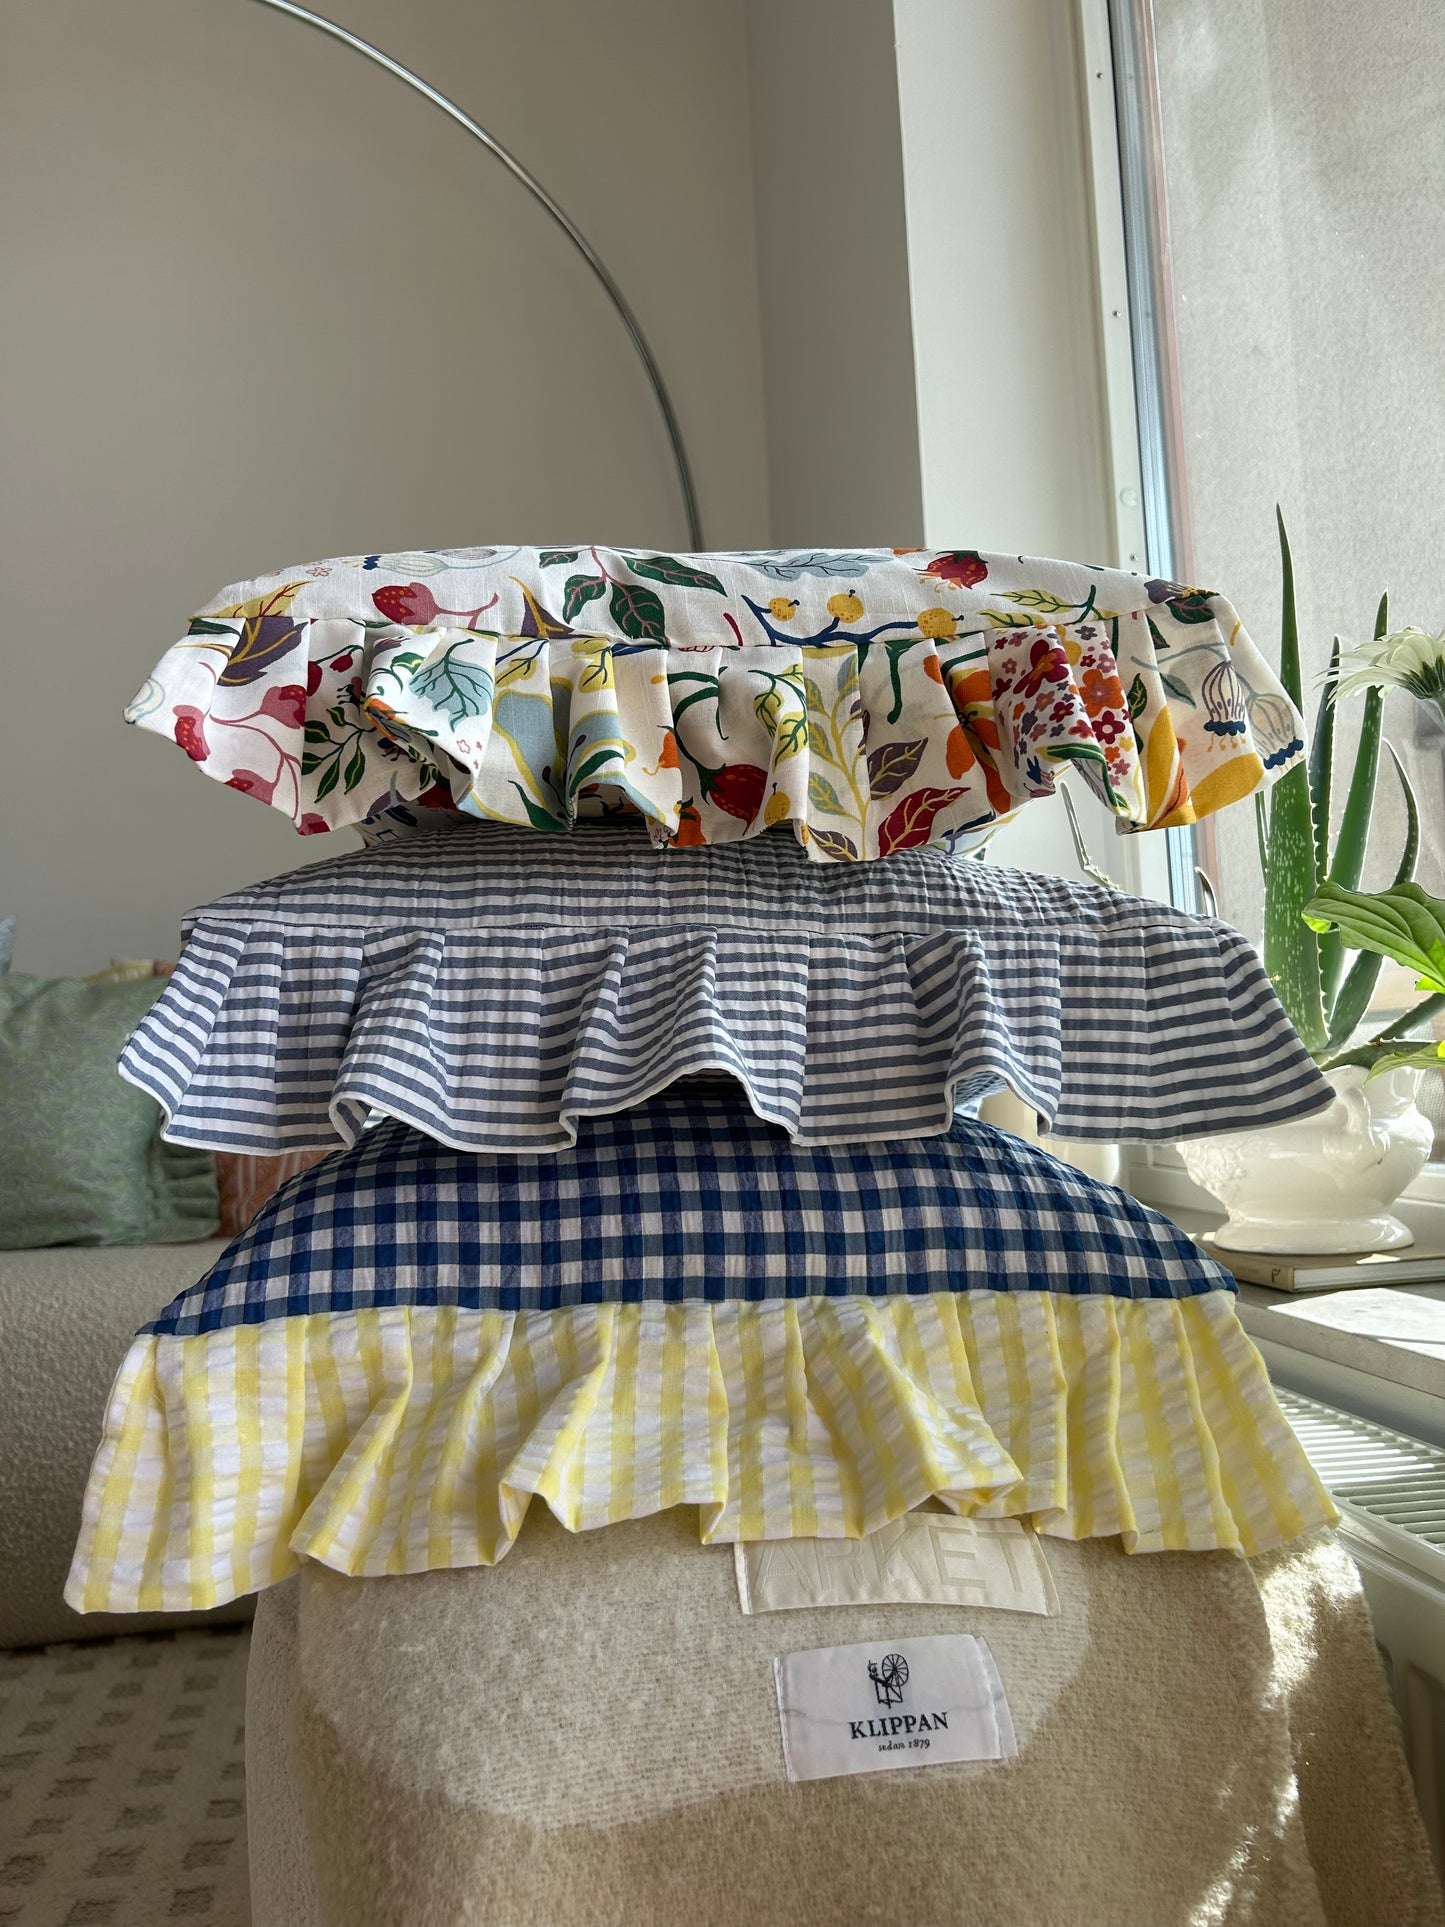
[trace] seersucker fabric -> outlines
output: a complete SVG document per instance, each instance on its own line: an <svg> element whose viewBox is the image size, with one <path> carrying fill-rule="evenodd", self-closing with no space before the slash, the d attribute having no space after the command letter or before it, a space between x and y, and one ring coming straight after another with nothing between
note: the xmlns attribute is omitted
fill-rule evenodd
<svg viewBox="0 0 1445 1927"><path fill-rule="evenodd" d="M1067 1538L1119 1533L1130 1550L1261 1549L1334 1517L1236 1317L1228 1275L1158 1214L1031 1146L968 1120L942 1136L882 1149L798 1151L728 1091L689 1091L586 1126L575 1150L549 1161L457 1153L391 1121L288 1183L205 1277L138 1334L117 1381L91 1479L68 1598L82 1610L206 1605L273 1582L305 1555L349 1573L383 1573L496 1562L513 1542L534 1495L575 1531L696 1504L705 1541L858 1536L936 1496L959 1512L1025 1518Z"/></svg>
<svg viewBox="0 0 1445 1927"><path fill-rule="evenodd" d="M1253 949L1229 926L1106 889L921 850L870 865L813 865L786 832L703 852L656 850L635 821L607 820L558 838L469 823L381 843L233 893L191 914L179 967L121 1056L121 1072L161 1102L172 1142L265 1153L352 1140L376 1110L460 1149L545 1154L575 1142L580 1119L636 1106L684 1076L716 1071L735 1078L759 1116L783 1127L800 1147L843 1141L890 1143L947 1130L958 1107L1009 1086L1062 1138L1157 1141L1283 1122L1324 1108L1334 1096L1292 1029Z"/></svg>
<svg viewBox="0 0 1445 1927"><path fill-rule="evenodd" d="M876 1297L988 1288L1163 1299L1236 1288L1229 1273L1162 1215L1013 1136L962 1118L945 1134L891 1146L858 1145L797 1149L725 1083L677 1089L636 1109L583 1122L577 1144L547 1160L458 1152L390 1119L285 1185L204 1277L145 1329L169 1335L192 1335L275 1318L397 1305L536 1311L609 1303Z"/></svg>

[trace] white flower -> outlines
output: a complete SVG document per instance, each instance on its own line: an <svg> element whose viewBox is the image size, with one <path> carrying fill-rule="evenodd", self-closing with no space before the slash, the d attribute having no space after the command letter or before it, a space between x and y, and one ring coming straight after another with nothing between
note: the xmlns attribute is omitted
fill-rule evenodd
<svg viewBox="0 0 1445 1927"><path fill-rule="evenodd" d="M1343 651L1337 679L1337 695L1342 696L1371 687L1400 687L1421 701L1437 705L1445 716L1445 630L1435 637L1418 628L1409 627ZM1348 674L1344 673L1349 664L1357 665Z"/></svg>

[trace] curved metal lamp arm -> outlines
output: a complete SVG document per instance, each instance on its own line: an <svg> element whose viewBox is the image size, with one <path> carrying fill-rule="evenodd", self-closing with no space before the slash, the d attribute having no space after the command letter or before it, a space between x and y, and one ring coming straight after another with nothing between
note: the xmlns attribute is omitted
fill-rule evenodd
<svg viewBox="0 0 1445 1927"><path fill-rule="evenodd" d="M697 551L703 548L702 530L691 469L677 416L659 367L636 316L600 257L572 220L542 186L498 140L446 96L368 41L292 0L258 0L260 4L286 14L344 44L396 76L454 120L504 165L568 238L606 294L625 329L642 364L664 420L685 509L690 547Z"/></svg>

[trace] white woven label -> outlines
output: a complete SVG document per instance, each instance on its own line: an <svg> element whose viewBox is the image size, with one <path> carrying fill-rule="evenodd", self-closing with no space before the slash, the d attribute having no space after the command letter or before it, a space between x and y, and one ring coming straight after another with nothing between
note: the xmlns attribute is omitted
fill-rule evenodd
<svg viewBox="0 0 1445 1927"><path fill-rule="evenodd" d="M1003 1760L1017 1755L1014 1727L988 1645L971 1634L951 1634L801 1651L774 1659L785 1766L789 1780L798 1781L950 1762Z"/></svg>
<svg viewBox="0 0 1445 1927"><path fill-rule="evenodd" d="M796 1608L905 1603L960 1605L1047 1615L1058 1612L1057 1594L1038 1536L1017 1519L976 1520L935 1513L913 1513L894 1521L859 1539L788 1539L735 1545L735 1562L740 1601L745 1614Z"/></svg>

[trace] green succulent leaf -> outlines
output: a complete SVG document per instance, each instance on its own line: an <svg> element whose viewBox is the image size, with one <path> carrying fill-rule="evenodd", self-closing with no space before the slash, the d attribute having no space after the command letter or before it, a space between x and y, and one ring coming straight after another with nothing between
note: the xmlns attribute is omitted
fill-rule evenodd
<svg viewBox="0 0 1445 1927"><path fill-rule="evenodd" d="M1322 691L1309 753L1309 787L1311 793L1315 840L1317 874L1322 877L1329 873L1329 839L1332 793L1336 684L1340 653L1340 640L1337 635L1333 640L1327 680Z"/></svg>
<svg viewBox="0 0 1445 1927"><path fill-rule="evenodd" d="M1308 768L1301 763L1286 773L1275 786L1270 802L1264 859L1267 877L1264 942L1264 964L1286 1011L1307 1048L1317 1056L1329 1046L1320 973L1318 936L1301 920L1304 907L1314 896L1318 881ZM1301 686L1297 618L1291 553L1282 514L1276 509L1282 571L1280 681L1297 709L1301 704Z"/></svg>

